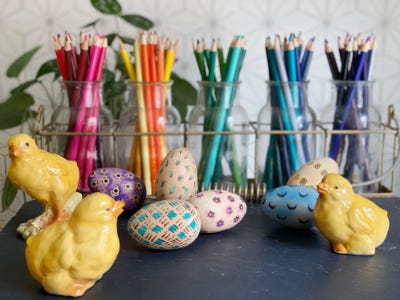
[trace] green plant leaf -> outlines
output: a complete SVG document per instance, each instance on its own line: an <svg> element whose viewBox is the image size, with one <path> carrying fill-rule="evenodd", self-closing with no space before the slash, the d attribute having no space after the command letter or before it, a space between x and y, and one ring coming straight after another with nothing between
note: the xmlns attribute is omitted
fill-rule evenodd
<svg viewBox="0 0 400 300"><path fill-rule="evenodd" d="M54 79L55 79L60 76L60 73L58 64L56 59L52 59L42 64L39 69L36 75L36 79L37 79L42 76L50 73L54 73Z"/></svg>
<svg viewBox="0 0 400 300"><path fill-rule="evenodd" d="M197 92L195 88L187 81L179 76L175 73L171 73L171 78L174 82L172 86L172 101L173 105L177 108L180 113L182 120L186 119L187 109L188 105L195 105L197 101Z"/></svg>
<svg viewBox="0 0 400 300"><path fill-rule="evenodd" d="M113 15L117 15L121 13L122 9L120 3L116 0L91 0L91 3L95 9L104 14Z"/></svg>
<svg viewBox="0 0 400 300"><path fill-rule="evenodd" d="M125 90L126 90L126 86L125 82L121 81L117 81L119 82L106 82L104 85L105 99L117 96L124 94Z"/></svg>
<svg viewBox="0 0 400 300"><path fill-rule="evenodd" d="M130 14L126 15L121 15L120 17L130 24L139 28L146 30L151 29L154 25L154 23L150 20L140 15L134 14Z"/></svg>
<svg viewBox="0 0 400 300"><path fill-rule="evenodd" d="M4 211L7 209L8 209L15 199L18 190L11 182L8 177L7 177L4 182L4 184L2 194L2 211Z"/></svg>
<svg viewBox="0 0 400 300"><path fill-rule="evenodd" d="M133 45L135 41L133 38L129 37L119 36L119 37L122 41L124 43L129 45Z"/></svg>
<svg viewBox="0 0 400 300"><path fill-rule="evenodd" d="M13 95L19 94L25 91L26 89L35 84L38 82L36 79L34 79L23 83L11 90L10 93Z"/></svg>
<svg viewBox="0 0 400 300"><path fill-rule="evenodd" d="M107 37L107 41L108 45L111 45L113 41L114 41L116 37L117 37L119 36L115 33L110 33L112 34L109 34L105 37Z"/></svg>
<svg viewBox="0 0 400 300"><path fill-rule="evenodd" d="M100 19L97 19L93 21L82 26L81 28L94 27L98 22L102 20L103 19L98 18Z"/></svg>
<svg viewBox="0 0 400 300"><path fill-rule="evenodd" d="M30 107L34 104L34 100L31 94L25 93L20 93L13 95L4 102L0 103L0 130L12 128L21 124L25 121L26 115Z"/></svg>
<svg viewBox="0 0 400 300"><path fill-rule="evenodd" d="M13 77L17 78L19 75L25 68L28 65L32 58L35 54L40 48L40 46L38 46L34 48L25 53L19 57L11 64L7 70L7 74L6 72L7 77L13 78Z"/></svg>

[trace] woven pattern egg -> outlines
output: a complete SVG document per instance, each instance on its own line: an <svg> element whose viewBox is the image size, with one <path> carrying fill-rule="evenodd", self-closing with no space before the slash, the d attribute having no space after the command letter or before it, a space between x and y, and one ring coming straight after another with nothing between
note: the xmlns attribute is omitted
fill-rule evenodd
<svg viewBox="0 0 400 300"><path fill-rule="evenodd" d="M148 248L164 250L170 250L182 248L191 244L199 235L201 227L201 221L198 213L195 207L191 204L185 201L173 200L162 200L146 205L136 212L128 221L127 229L130 236L139 243Z"/></svg>
<svg viewBox="0 0 400 300"><path fill-rule="evenodd" d="M134 211L140 208L144 203L146 196L146 188L144 183L140 178L130 171L118 168L99 168L92 171L92 172L88 177L88 185L91 192L102 192L110 196L115 200L121 200L125 202L124 210Z"/></svg>
<svg viewBox="0 0 400 300"><path fill-rule="evenodd" d="M177 147L170 151L163 160L157 173L155 184L155 195L157 200L175 199L180 200L187 200L192 195L197 192L198 185L197 176L197 168L195 160L191 152L186 147Z"/></svg>
<svg viewBox="0 0 400 300"><path fill-rule="evenodd" d="M231 228L237 225L244 217L247 210L247 206L244 200L239 195L229 192L221 190L209 190L193 195L188 201L196 207L199 212L201 220L201 231L204 232L211 233L223 231Z"/></svg>
<svg viewBox="0 0 400 300"><path fill-rule="evenodd" d="M338 165L336 161L328 157L324 157L319 159L313 160L305 164L298 169L287 181L287 185L302 185L313 186L315 189L317 184L321 182L322 178L329 173L338 173L339 169Z"/></svg>

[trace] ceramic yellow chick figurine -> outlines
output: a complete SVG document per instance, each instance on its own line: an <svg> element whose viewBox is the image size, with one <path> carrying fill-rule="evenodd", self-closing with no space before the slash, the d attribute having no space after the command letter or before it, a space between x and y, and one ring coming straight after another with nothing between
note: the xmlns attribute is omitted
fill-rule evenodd
<svg viewBox="0 0 400 300"><path fill-rule="evenodd" d="M334 252L341 254L368 255L375 255L375 248L382 244L386 238L389 227L389 221L387 211L381 208L371 201L353 192L350 182L345 178L337 174L327 174L317 186L317 190L319 194L313 213L315 222L322 235L324 235L330 242Z"/></svg>
<svg viewBox="0 0 400 300"><path fill-rule="evenodd" d="M117 219L123 210L124 202L115 200L103 193L94 193L85 197L75 208L70 219L53 223L36 235L27 238L25 255L28 269L33 278L39 282L47 292L58 295L75 297L83 295L113 264L119 252L120 246L117 230Z"/></svg>
<svg viewBox="0 0 400 300"><path fill-rule="evenodd" d="M77 189L79 178L79 170L76 162L67 160L56 154L45 151L38 148L33 138L26 134L18 134L9 138L8 142L9 154L11 162L7 175L11 182L18 188L24 191L44 206L44 213L32 224L37 224L36 232L40 230L53 222L68 218L71 212L70 210L64 210L65 203L73 196Z"/></svg>

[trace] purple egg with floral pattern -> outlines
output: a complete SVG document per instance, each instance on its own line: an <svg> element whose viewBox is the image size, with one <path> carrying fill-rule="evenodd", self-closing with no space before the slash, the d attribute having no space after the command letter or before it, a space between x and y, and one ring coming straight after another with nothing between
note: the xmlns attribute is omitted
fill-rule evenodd
<svg viewBox="0 0 400 300"><path fill-rule="evenodd" d="M125 202L124 210L133 211L138 210L143 204L146 198L146 188L144 183L140 178L130 171L118 168L99 168L92 171L88 178L88 184L91 192L102 192L110 196L116 200L121 200Z"/></svg>
<svg viewBox="0 0 400 300"><path fill-rule="evenodd" d="M238 195L227 191L219 190L210 190L201 192L191 196L188 200L191 203L196 207L199 212L201 223L201 231L207 233L211 233L223 231L231 228L237 225L245 216L247 209L246 202Z"/></svg>

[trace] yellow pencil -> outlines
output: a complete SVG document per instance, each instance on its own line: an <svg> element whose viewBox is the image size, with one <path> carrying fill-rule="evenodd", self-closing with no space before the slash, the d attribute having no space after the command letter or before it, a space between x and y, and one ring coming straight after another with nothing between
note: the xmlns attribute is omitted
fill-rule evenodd
<svg viewBox="0 0 400 300"><path fill-rule="evenodd" d="M129 77L131 81L136 81L136 76L135 71L131 62L130 61L129 54L124 45L121 39L118 39L118 40L120 47L120 53L122 60L124 64Z"/></svg>
<svg viewBox="0 0 400 300"><path fill-rule="evenodd" d="M149 152L148 135L141 135L141 150L142 162L143 180L146 186L146 190L148 195L152 195L152 190L151 177L149 156ZM145 109L143 89L139 84L136 88L137 98L138 111L139 125L139 129L141 133L147 133L147 129ZM140 46L138 41L135 41L134 46L135 65L136 71L136 77L138 82L143 82L141 66Z"/></svg>

